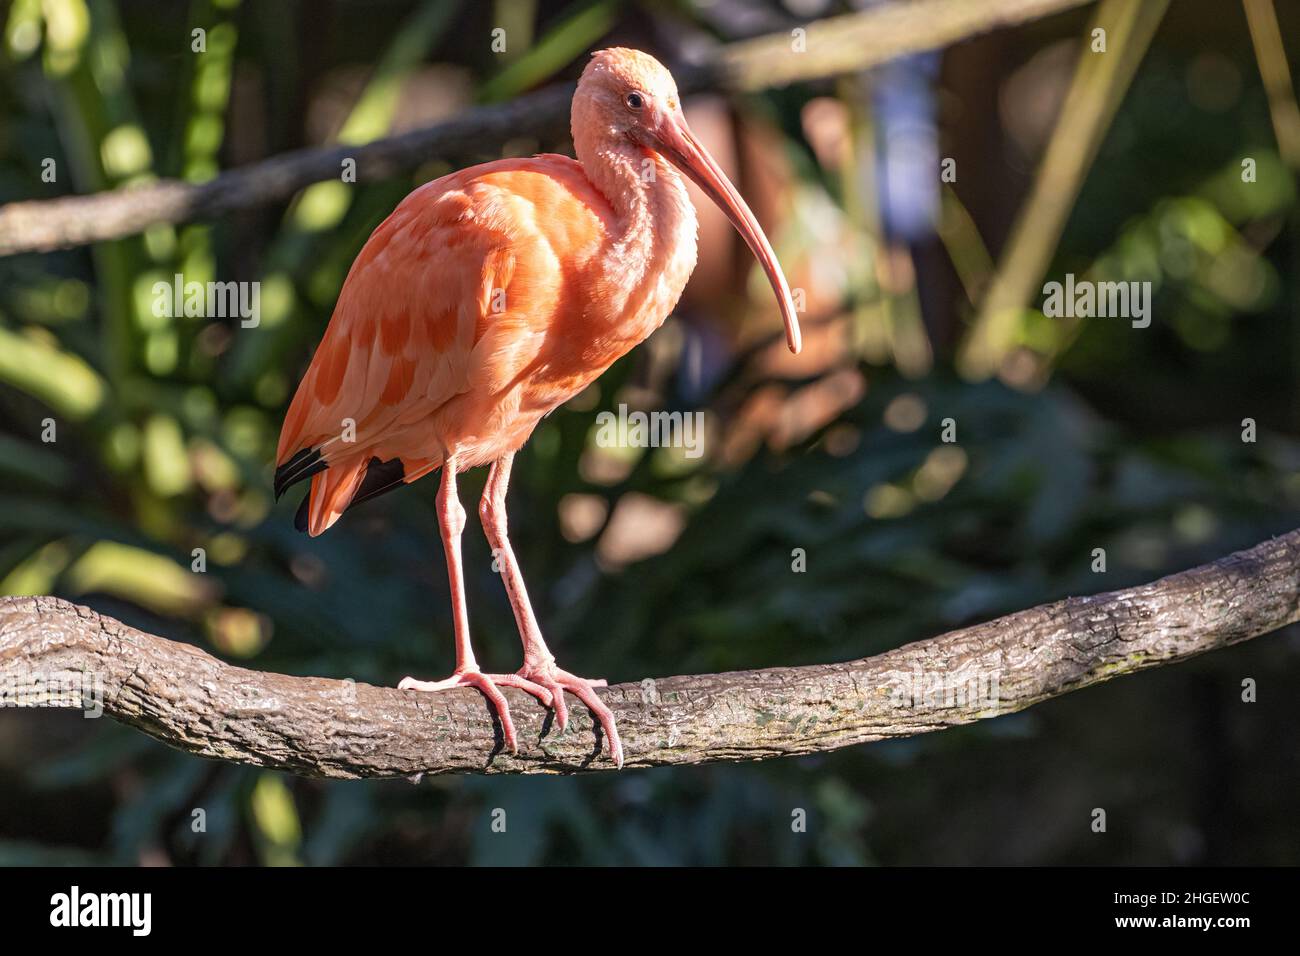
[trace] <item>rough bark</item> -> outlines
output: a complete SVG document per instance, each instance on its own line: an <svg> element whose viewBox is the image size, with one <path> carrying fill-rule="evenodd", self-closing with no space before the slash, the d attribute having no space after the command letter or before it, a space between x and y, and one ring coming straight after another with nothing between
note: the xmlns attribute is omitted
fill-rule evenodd
<svg viewBox="0 0 1300 956"><path fill-rule="evenodd" d="M848 663L668 678L618 685L602 691L622 729L628 768L760 759L822 752L875 740L906 737L1017 711L1073 690L1246 640L1300 620L1300 534L1300 529L1211 563L1139 587L1048 604ZM575 701L567 734L554 735L549 713L520 691L506 690L521 737L518 756L502 752L500 730L481 696L472 689L423 694L336 680L262 673L228 665L191 646L156 637L58 598L0 598L0 687L12 701L17 691L62 673L101 686L104 712L179 749L207 757L322 777L390 777L459 772L567 773L611 767L586 710Z"/></svg>
<svg viewBox="0 0 1300 956"><path fill-rule="evenodd" d="M339 177L343 159L355 159L358 182L375 181L439 158L458 160L484 155L521 136L552 137L566 130L573 85L564 83L502 104L471 109L452 120L360 146L338 146L293 151L222 174L201 185L169 179L143 186L88 195L18 202L0 207L0 256L59 249L134 235L155 224L219 218L231 212L286 199L312 183ZM736 91L751 91L864 69L905 54L936 49L983 32L1040 18L1094 0L909 0L808 24L803 52L792 50L792 36L782 33L721 47L710 63L680 76L682 91L720 88Z"/></svg>

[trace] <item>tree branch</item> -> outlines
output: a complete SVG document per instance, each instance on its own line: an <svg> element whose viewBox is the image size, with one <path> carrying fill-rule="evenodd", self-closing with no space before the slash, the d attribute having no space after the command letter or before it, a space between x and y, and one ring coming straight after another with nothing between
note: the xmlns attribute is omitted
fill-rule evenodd
<svg viewBox="0 0 1300 956"><path fill-rule="evenodd" d="M520 136L552 137L566 130L573 84L562 84L501 104L470 109L455 119L366 144L305 149L282 154L220 175L201 185L172 180L91 195L18 202L0 207L0 256L29 252L44 252L136 234L155 224L218 218L230 212L282 200L314 182L339 177L344 159L355 159L358 181L372 181L414 168L434 158L461 158L491 151ZM909 0L808 24L805 50L794 52L789 34L782 33L721 47L710 64L681 76L683 92L712 88L751 91L864 69L902 55L939 48L996 28L1026 22L1094 0Z"/></svg>
<svg viewBox="0 0 1300 956"><path fill-rule="evenodd" d="M1219 560L1139 587L1048 604L849 663L670 678L613 686L601 692L619 721L629 768L757 759L822 752L880 739L905 737L1009 713L1080 688L1246 640L1300 620L1300 535L1300 529ZM187 753L318 777L391 777L454 772L565 773L610 768L585 708L575 702L568 733L553 735L548 712L521 691L507 689L522 748L517 758L501 751L500 730L478 691L461 689L425 695L343 681L256 672L224 664L194 647L153 636L58 598L0 598L0 699L7 704L35 689L28 702L78 707L89 701L55 698L56 674L65 686L101 687L103 712Z"/></svg>

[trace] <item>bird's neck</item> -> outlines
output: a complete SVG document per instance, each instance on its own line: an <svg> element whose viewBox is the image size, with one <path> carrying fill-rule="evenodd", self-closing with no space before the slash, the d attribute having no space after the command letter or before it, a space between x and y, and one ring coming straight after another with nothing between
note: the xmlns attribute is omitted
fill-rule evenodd
<svg viewBox="0 0 1300 956"><path fill-rule="evenodd" d="M615 215L618 233L630 237L654 227L678 227L684 208L686 216L694 220L694 211L689 202L683 179L676 169L657 155L625 141L616 140L588 144L588 150L580 149L578 157L588 178L608 202Z"/></svg>
<svg viewBox="0 0 1300 956"><path fill-rule="evenodd" d="M622 301L622 317L628 324L627 335L639 342L657 328L675 305L695 264L698 229L697 218L682 176L664 159L623 140L577 142L579 159L590 182L605 197L612 213L605 271L611 287L606 291Z"/></svg>

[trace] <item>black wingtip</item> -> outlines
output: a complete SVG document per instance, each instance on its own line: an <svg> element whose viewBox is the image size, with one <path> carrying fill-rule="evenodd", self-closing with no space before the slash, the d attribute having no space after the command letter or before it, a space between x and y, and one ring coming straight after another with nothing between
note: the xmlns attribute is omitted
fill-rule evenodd
<svg viewBox="0 0 1300 956"><path fill-rule="evenodd" d="M276 470L274 480L274 495L277 502L291 485L311 477L328 467L328 463L323 460L319 448L308 448L298 452Z"/></svg>
<svg viewBox="0 0 1300 956"><path fill-rule="evenodd" d="M383 461L377 457L372 457L369 461L362 481L348 504L347 509L402 485L404 481L405 469L403 461L399 458Z"/></svg>
<svg viewBox="0 0 1300 956"><path fill-rule="evenodd" d="M344 511L360 503L403 485L405 473L404 464L400 458L386 461L373 456L369 461L362 481ZM276 471L275 482L275 494L277 501L292 484L311 477L327 468L329 464L321 459L319 450L306 449L296 454ZM300 532L307 532L310 506L310 491L297 508L293 526Z"/></svg>

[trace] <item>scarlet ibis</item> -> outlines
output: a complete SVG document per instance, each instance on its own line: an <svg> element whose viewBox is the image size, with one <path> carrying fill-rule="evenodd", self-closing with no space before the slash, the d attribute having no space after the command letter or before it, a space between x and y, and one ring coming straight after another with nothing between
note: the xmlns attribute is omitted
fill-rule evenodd
<svg viewBox="0 0 1300 956"><path fill-rule="evenodd" d="M295 525L316 537L361 502L442 468L437 511L449 576L456 650L456 669L444 681L401 680L400 689L426 692L471 685L485 694L499 719L505 745L517 753L517 734L501 687L518 687L553 709L560 733L567 727L566 690L583 702L601 725L614 762L621 768L624 755L612 713L594 690L606 681L583 679L558 668L542 637L508 536L505 499L514 456L543 417L577 393L661 325L678 300L696 262L697 218L679 169L725 212L758 259L776 293L789 347L798 353L801 337L789 287L766 237L744 200L687 126L673 77L654 57L629 48L597 51L585 68L571 103L571 128L577 160L553 154L491 162L447 175L415 189L371 235L350 269L328 327L287 411L277 451L276 496L297 481L312 480ZM456 474L480 465L491 465L478 512L498 562L523 644L523 667L514 674L483 674L471 647L460 544L466 517L456 491Z"/></svg>

